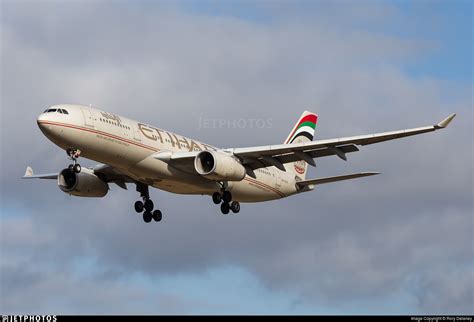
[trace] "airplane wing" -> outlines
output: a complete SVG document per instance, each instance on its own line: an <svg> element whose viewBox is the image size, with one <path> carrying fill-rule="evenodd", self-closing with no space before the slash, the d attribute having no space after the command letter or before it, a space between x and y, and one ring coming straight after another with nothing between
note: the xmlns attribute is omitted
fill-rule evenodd
<svg viewBox="0 0 474 322"><path fill-rule="evenodd" d="M44 174L35 175L32 168L29 166L28 166L22 179L57 179L58 173L54 173Z"/></svg>
<svg viewBox="0 0 474 322"><path fill-rule="evenodd" d="M117 169L111 166L103 164L99 164L92 169L96 175L97 175L102 179L107 182L112 182L116 184L123 189L127 190L126 183L136 182L134 180L123 174ZM33 170L29 165L26 170L25 174L21 179L57 179L59 173L39 174L35 175Z"/></svg>
<svg viewBox="0 0 474 322"><path fill-rule="evenodd" d="M178 152L164 151L153 154L153 158L165 162L176 169L189 173L194 174L198 174L195 169L194 164L194 160L197 154L202 151Z"/></svg>
<svg viewBox="0 0 474 322"><path fill-rule="evenodd" d="M358 151L357 145L367 145L387 141L434 131L447 127L456 114L452 114L437 124L429 126L381 133L315 141L292 144L284 144L265 146L230 149L226 150L240 158L245 166L251 170L274 165L282 170L282 164L302 160L306 161L310 165L315 166L313 158L317 158L332 155L336 155L343 160L347 160L346 153Z"/></svg>
<svg viewBox="0 0 474 322"><path fill-rule="evenodd" d="M137 182L128 176L123 174L120 170L112 166L105 164L97 164L93 169L94 173L100 177L105 181L109 183L112 182L121 188L127 190L126 183L133 183Z"/></svg>
<svg viewBox="0 0 474 322"><path fill-rule="evenodd" d="M363 146L439 130L447 127L457 114L452 114L435 125L409 129L372 134L314 141L301 143L251 147L226 149L222 150L234 155L240 159L242 164L246 167L248 175L254 176L253 170L266 167L274 166L285 172L283 164L303 160L313 166L317 166L313 158L318 158L332 155L336 155L343 160L347 160L346 154L349 153L359 151L358 145ZM156 153L153 157L167 163L171 166L189 173L197 174L194 165L195 156L201 151L181 152L175 152L165 151Z"/></svg>

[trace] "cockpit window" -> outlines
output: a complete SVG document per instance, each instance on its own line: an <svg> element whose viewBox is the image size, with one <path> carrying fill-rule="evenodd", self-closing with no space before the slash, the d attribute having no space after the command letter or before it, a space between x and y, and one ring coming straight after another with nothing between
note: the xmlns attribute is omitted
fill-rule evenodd
<svg viewBox="0 0 474 322"><path fill-rule="evenodd" d="M52 108L54 109L47 109L42 113L48 113L57 112L63 114L69 114L67 110L63 109L56 109Z"/></svg>

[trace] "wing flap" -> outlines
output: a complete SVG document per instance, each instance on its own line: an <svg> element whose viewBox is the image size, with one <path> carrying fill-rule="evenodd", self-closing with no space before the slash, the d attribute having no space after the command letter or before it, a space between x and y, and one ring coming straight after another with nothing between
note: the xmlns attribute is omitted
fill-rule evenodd
<svg viewBox="0 0 474 322"><path fill-rule="evenodd" d="M333 155L336 153L328 148L324 147L319 149L298 151L277 156L279 161L284 164L302 160L305 160L299 153L304 153L312 158L319 158ZM248 163L243 162L246 166L254 170L263 167L268 167L273 165L265 161L265 159L259 158L256 160L247 158ZM349 153L359 151L358 147L353 144L349 144L338 147L341 151L345 153Z"/></svg>

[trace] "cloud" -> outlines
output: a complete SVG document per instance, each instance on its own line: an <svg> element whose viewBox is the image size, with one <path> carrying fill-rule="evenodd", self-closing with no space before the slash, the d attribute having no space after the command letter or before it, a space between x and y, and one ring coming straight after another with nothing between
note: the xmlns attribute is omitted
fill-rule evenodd
<svg viewBox="0 0 474 322"><path fill-rule="evenodd" d="M472 306L473 298L472 285L474 285L474 272L472 266L461 265L458 267L447 265L447 267L439 267L430 270L419 279L417 287L422 291L419 296L420 306L428 310L435 308L436 312L445 312L451 310L461 312L470 312L465 309Z"/></svg>
<svg viewBox="0 0 474 322"><path fill-rule="evenodd" d="M377 16L369 21L361 10L352 15L352 9L326 20L312 10L285 15L280 8L269 8L274 18L269 21L248 21L235 16L195 14L174 6L95 3L2 3L2 78L1 249L2 311L20 312L38 309L79 313L110 312L188 312L198 300L176 293L158 294L127 276L138 273L147 276L173 276L177 274L202 274L227 265L245 269L272 292L293 292L304 305L324 306L331 312L341 306L351 312L355 300L375 301L405 294L413 301L399 308L399 313L472 313L472 163L472 86L430 78L414 79L400 71L401 65L427 54L427 44L421 39L410 40L373 30L385 21L398 24L399 13L390 6L373 6ZM27 164L33 164L36 171L56 171L68 164L64 154L39 133L34 120L43 107L61 102L91 104L223 147L280 143L304 108L320 114L317 137L324 138L359 134L432 124L453 111L459 113L449 130L365 148L349 157L347 164L335 158L320 159L312 177L367 170L381 170L382 176L320 187L311 193L262 204L244 204L238 216L221 216L209 198L177 195L156 191L151 194L166 216L161 224L145 225L131 207L138 196L131 185L127 192L114 187L106 199L77 199L61 193L53 182L19 181ZM199 117L212 117L226 119L271 118L273 127L263 129L197 129ZM163 296L163 308L148 304L142 300L154 296ZM77 269L78 263L92 258L95 271ZM198 299L211 307L215 298ZM17 301L27 295L30 301ZM322 12L334 12L330 6Z"/></svg>

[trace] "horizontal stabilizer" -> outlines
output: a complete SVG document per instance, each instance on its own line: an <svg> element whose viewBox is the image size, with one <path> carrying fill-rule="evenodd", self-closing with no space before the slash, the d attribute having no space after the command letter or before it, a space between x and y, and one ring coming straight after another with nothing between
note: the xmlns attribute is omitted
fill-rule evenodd
<svg viewBox="0 0 474 322"><path fill-rule="evenodd" d="M344 180L348 180L363 177L370 176L380 174L379 172L361 172L363 173L358 173L346 175L330 177L321 178L302 181L297 182L296 185L301 189L307 187L311 188L310 186L340 181Z"/></svg>

